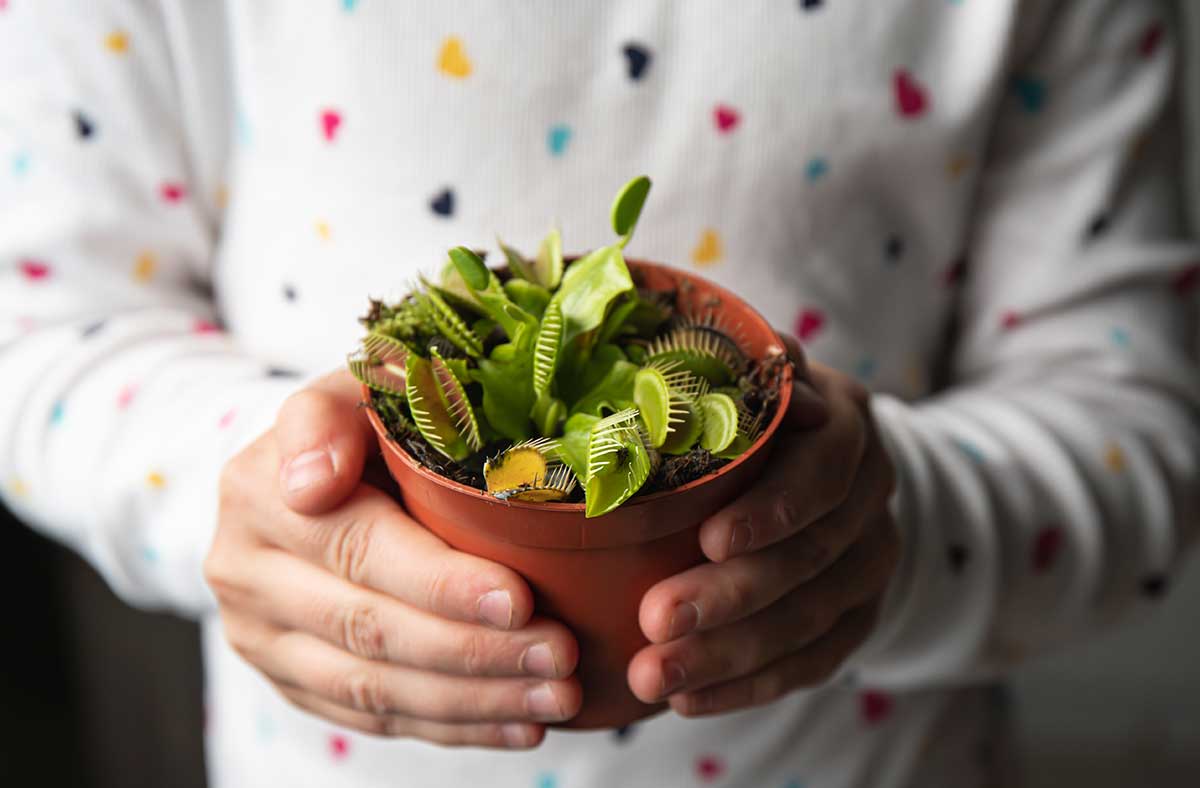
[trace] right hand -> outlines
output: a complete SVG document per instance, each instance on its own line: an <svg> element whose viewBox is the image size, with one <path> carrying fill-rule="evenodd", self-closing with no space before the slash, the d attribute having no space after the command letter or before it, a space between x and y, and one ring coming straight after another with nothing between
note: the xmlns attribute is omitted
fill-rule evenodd
<svg viewBox="0 0 1200 788"><path fill-rule="evenodd" d="M236 652L261 672L296 706L343 726L378 735L412 737L446 745L533 747L545 736L545 723L574 717L581 705L581 687L572 675L579 657L575 639L560 622L532 617L533 594L519 574L499 564L455 550L409 517L392 497L362 480L364 460L377 441L360 408L359 385L345 372L336 372L293 396L281 408L275 426L230 461L221 475L218 529L204 565L205 577L217 597L227 639Z"/></svg>

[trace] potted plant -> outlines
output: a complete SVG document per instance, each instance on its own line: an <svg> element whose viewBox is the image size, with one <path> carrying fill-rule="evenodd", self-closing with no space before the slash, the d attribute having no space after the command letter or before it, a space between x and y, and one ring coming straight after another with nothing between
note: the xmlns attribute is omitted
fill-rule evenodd
<svg viewBox="0 0 1200 788"><path fill-rule="evenodd" d="M453 248L437 282L424 280L397 304L372 303L361 348L348 359L351 371L359 378L384 458L410 514L451 546L510 566L529 581L538 611L564 622L578 638L584 704L566 728L618 727L666 707L641 703L628 689L624 670L633 654L647 643L637 623L640 599L654 583L704 561L697 536L700 523L747 488L760 472L789 398L792 372L781 341L765 319L729 291L687 272L623 257L651 185L643 176L625 185L613 203L612 221L618 242L564 261L559 234L551 231L532 260L501 243L508 266L492 271L478 253L464 247Z"/></svg>

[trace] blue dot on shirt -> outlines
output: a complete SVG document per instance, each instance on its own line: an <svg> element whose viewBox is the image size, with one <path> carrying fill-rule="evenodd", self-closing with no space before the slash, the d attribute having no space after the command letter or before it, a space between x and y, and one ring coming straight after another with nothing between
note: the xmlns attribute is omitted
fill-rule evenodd
<svg viewBox="0 0 1200 788"><path fill-rule="evenodd" d="M807 164L805 170L806 177L810 182L814 182L826 175L829 169L829 162L823 157L818 156L810 159Z"/></svg>
<svg viewBox="0 0 1200 788"><path fill-rule="evenodd" d="M557 777L552 773L544 772L539 774L534 784L536 788L557 788L558 784Z"/></svg>
<svg viewBox="0 0 1200 788"><path fill-rule="evenodd" d="M54 403L53 408L52 408L49 421L53 425L59 424L63 419L65 410L63 402L59 401Z"/></svg>
<svg viewBox="0 0 1200 788"><path fill-rule="evenodd" d="M955 443L959 450L969 457L973 461L977 463L983 463L985 458L983 452L975 445L963 439L956 439Z"/></svg>
<svg viewBox="0 0 1200 788"><path fill-rule="evenodd" d="M1040 80L1026 76L1016 76L1012 82L1012 88L1018 99L1025 110L1030 113L1038 113L1045 105L1047 89L1045 83Z"/></svg>
<svg viewBox="0 0 1200 788"><path fill-rule="evenodd" d="M15 154L12 159L11 166L13 175L18 177L24 175L28 172L31 160L30 155L26 152L22 151Z"/></svg>
<svg viewBox="0 0 1200 788"><path fill-rule="evenodd" d="M547 146L551 154L555 156L561 156L565 151L571 139L573 133L571 128L564 124L556 124L549 129L547 136Z"/></svg>
<svg viewBox="0 0 1200 788"><path fill-rule="evenodd" d="M1118 346L1124 348L1129 347L1131 339L1129 332L1125 329L1120 327L1114 327L1111 331L1110 336L1113 343Z"/></svg>
<svg viewBox="0 0 1200 788"><path fill-rule="evenodd" d="M144 545L141 550L141 557L143 561L149 564L153 564L159 562L159 553L155 548L149 545Z"/></svg>
<svg viewBox="0 0 1200 788"><path fill-rule="evenodd" d="M341 0L341 5L344 11L349 12L353 12L355 9L357 4L357 0Z"/></svg>

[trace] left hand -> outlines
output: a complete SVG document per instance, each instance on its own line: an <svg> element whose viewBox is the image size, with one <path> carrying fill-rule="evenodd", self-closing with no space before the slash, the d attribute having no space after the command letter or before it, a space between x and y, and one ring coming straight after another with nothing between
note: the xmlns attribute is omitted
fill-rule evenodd
<svg viewBox="0 0 1200 788"><path fill-rule="evenodd" d="M893 466L874 428L867 391L854 380L820 363L808 367L795 339L785 338L795 369L792 400L763 475L748 492L700 525L701 548L710 561L659 582L644 595L639 612L640 626L651 643L634 655L626 675L633 693L647 704L667 699L676 713L686 716L720 713L774 701L793 690L827 681L873 629L880 604L900 557L900 538L887 506L894 484Z"/></svg>

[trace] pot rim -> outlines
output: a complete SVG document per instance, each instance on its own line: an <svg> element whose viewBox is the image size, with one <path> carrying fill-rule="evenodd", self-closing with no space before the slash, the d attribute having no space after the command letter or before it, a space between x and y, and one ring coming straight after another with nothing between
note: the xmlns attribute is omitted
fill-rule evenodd
<svg viewBox="0 0 1200 788"><path fill-rule="evenodd" d="M371 392L368 386L361 385L369 421L378 436L415 472L444 488L463 494L481 498L494 505L531 511L576 513L584 517L586 503L545 503L496 498L485 491L459 483L441 475L421 464L401 445L393 439L371 403ZM749 458L764 448L778 430L790 402L794 370L792 364L785 364L780 380L780 392L774 415L757 440L744 452L718 469L681 486L645 495L634 495L617 508L625 510L683 493L713 481L735 469ZM722 306L713 308L714 313L722 314L726 302L739 304L748 312L747 317L760 322L775 337L777 352L786 354L786 347L777 332L763 316L746 301L717 283L686 271L667 265L629 258L626 262L630 268L647 268L661 271L677 279L700 279L721 298ZM601 521L608 514L592 519Z"/></svg>

